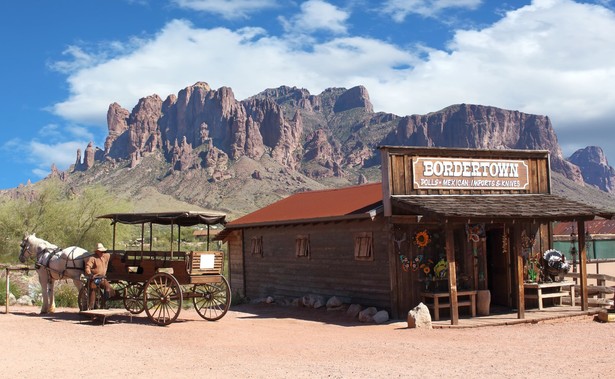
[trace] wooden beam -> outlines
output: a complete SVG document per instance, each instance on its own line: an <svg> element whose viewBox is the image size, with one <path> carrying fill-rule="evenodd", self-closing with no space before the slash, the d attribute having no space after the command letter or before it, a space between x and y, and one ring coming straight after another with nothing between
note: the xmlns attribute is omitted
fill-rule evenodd
<svg viewBox="0 0 615 379"><path fill-rule="evenodd" d="M408 312L410 310L402 310L400 304L401 304L400 297L404 293L399 283L399 276L397 270L397 266L398 258L395 250L394 241L394 230L392 222L387 222L385 228L388 238L387 248L388 252L390 286L391 292L391 305L392 315L394 319L398 319L402 316L404 311Z"/></svg>
<svg viewBox="0 0 615 379"><path fill-rule="evenodd" d="M577 222L578 238L579 249L581 282L581 307L583 311L587 311L589 307L588 306L587 270L587 254L585 240L585 224L583 220Z"/></svg>
<svg viewBox="0 0 615 379"><path fill-rule="evenodd" d="M459 321L456 276L456 266L454 248L454 236L452 224L447 223L445 227L446 248L446 254L448 265L449 291L450 307L451 321L451 325L458 325Z"/></svg>
<svg viewBox="0 0 615 379"><path fill-rule="evenodd" d="M513 227L513 246L511 246L513 251L513 257L515 257L515 268L517 287L518 299L517 297L518 319L525 319L524 285L523 274L523 267L522 244L521 233L522 229L521 225L517 223Z"/></svg>

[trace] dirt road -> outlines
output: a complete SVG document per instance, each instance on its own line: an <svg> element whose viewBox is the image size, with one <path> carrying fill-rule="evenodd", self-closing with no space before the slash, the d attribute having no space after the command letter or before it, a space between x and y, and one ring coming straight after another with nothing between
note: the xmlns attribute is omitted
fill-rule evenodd
<svg viewBox="0 0 615 379"><path fill-rule="evenodd" d="M153 326L144 316L134 317L132 323L125 317L115 317L102 326L100 322L81 318L75 309L61 309L52 316L40 316L36 307L12 307L9 314L0 314L0 376L7 378L76 377L117 378L312 378L477 377L522 378L537 377L588 378L611 377L615 366L615 323L600 323L585 317L541 323L456 330L450 329L427 330L407 329L405 322L395 322L382 325L366 325L347 319L344 314L263 304L237 306L218 322L205 322L192 309L182 310L178 321L166 327Z"/></svg>

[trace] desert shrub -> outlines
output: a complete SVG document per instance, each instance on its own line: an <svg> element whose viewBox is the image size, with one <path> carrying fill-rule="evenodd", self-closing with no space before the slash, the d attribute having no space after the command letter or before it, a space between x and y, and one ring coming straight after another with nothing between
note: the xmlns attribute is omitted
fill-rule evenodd
<svg viewBox="0 0 615 379"><path fill-rule="evenodd" d="M78 292L76 287L71 283L64 282L56 283L55 290L55 299L56 307L78 308Z"/></svg>
<svg viewBox="0 0 615 379"><path fill-rule="evenodd" d="M17 299L23 295L22 289L20 287L17 283L15 283L11 280L9 284L9 292L13 294ZM6 303L6 278L1 278L0 281L0 305L5 305Z"/></svg>

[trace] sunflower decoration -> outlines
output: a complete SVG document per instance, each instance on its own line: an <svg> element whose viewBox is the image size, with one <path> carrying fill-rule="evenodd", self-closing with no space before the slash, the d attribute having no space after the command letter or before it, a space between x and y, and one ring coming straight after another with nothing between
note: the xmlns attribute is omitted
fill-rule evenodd
<svg viewBox="0 0 615 379"><path fill-rule="evenodd" d="M420 248L424 248L425 247L431 242L430 237L427 231L428 230L422 230L424 231L417 232L415 236L415 241L416 245Z"/></svg>

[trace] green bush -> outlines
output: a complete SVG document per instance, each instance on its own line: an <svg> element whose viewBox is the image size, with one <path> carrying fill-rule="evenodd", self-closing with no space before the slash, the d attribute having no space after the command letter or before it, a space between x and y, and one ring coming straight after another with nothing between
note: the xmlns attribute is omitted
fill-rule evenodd
<svg viewBox="0 0 615 379"><path fill-rule="evenodd" d="M1 278L0 281L0 305L5 305L6 303L6 278ZM9 292L13 294L15 297L17 299L23 295L22 291L19 285L18 285L12 281L11 281L9 285Z"/></svg>
<svg viewBox="0 0 615 379"><path fill-rule="evenodd" d="M78 308L78 292L76 287L71 283L60 282L56 284L55 289L55 299L56 307Z"/></svg>

